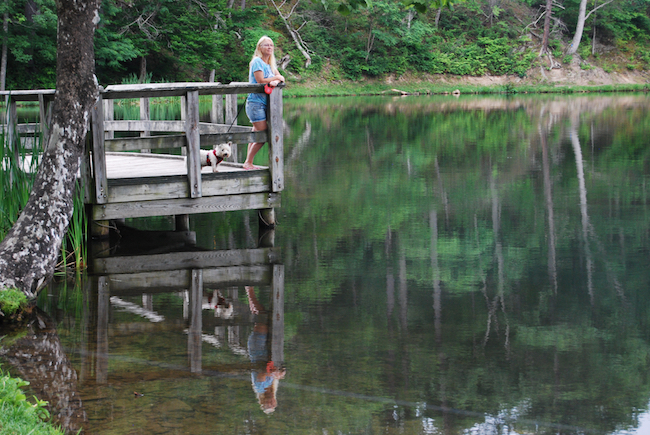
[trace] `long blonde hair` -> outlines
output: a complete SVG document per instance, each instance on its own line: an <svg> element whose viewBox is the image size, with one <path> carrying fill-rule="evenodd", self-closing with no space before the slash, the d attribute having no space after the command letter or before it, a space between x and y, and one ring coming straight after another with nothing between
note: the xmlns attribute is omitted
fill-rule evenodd
<svg viewBox="0 0 650 435"><path fill-rule="evenodd" d="M273 39L265 35L258 40L255 51L251 60L249 64L249 69L256 57L262 58L262 55L260 47L262 43L267 41L273 43ZM279 74L277 67L276 57L273 51L269 60L269 64L274 74Z"/></svg>

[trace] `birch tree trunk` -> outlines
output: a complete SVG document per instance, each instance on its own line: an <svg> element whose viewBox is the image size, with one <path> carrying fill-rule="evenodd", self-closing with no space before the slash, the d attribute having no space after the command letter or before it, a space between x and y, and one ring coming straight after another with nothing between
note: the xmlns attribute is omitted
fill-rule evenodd
<svg viewBox="0 0 650 435"><path fill-rule="evenodd" d="M93 34L99 19L99 0L57 0L58 29L57 42L57 79L50 133L30 197L21 215L0 245L0 288L19 288L31 299L52 277L63 239L73 211L73 198L76 179L90 118L90 111L98 96L98 87L94 72Z"/></svg>
<svg viewBox="0 0 650 435"><path fill-rule="evenodd" d="M576 53L578 49L582 36L584 28L586 17L586 8L587 0L581 0L579 8L578 18L577 22L576 29L572 42L567 52L568 55L572 55Z"/></svg>
<svg viewBox="0 0 650 435"><path fill-rule="evenodd" d="M576 31L573 38L572 42L567 52L568 55L572 55L576 53L580 44L584 29L584 25L586 21L592 13L605 6L612 2L614 0L608 0L599 5L595 7L587 14L586 12L587 0L581 0L579 10L578 18L576 27Z"/></svg>

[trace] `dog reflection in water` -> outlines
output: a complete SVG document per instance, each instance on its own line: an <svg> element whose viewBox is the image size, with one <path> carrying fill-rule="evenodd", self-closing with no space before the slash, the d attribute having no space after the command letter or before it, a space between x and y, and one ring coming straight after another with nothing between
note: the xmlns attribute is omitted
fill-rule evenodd
<svg viewBox="0 0 650 435"><path fill-rule="evenodd" d="M230 319L234 317L234 307L232 302L226 300L225 298L219 290L214 290L211 294L207 296L203 296L202 308L209 310L215 309L215 317L226 319Z"/></svg>
<svg viewBox="0 0 650 435"><path fill-rule="evenodd" d="M245 286L246 294L248 298L250 310L254 317L255 323L252 331L248 339L248 352L252 363L267 362L265 371L257 370L252 370L251 374L252 388L256 395L261 408L267 414L274 412L277 406L277 399L276 395L279 384L279 380L284 378L286 374L286 369L280 367L276 367L270 358L267 346L268 329L268 319L267 312L256 297L253 287Z"/></svg>

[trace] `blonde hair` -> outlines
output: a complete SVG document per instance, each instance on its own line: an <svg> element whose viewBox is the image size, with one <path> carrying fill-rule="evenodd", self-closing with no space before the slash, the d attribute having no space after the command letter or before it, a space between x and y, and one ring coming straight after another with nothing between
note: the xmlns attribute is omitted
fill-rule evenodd
<svg viewBox="0 0 650 435"><path fill-rule="evenodd" d="M252 58L249 64L249 69L256 57L262 58L262 55L260 47L263 42L269 42L273 43L273 41L269 36L263 35L258 41ZM273 52L269 60L269 64L274 74L280 74L277 68L277 64L276 59L274 52Z"/></svg>

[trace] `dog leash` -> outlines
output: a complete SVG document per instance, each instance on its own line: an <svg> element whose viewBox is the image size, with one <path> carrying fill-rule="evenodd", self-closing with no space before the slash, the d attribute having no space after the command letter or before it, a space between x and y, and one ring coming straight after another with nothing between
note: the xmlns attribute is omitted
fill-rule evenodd
<svg viewBox="0 0 650 435"><path fill-rule="evenodd" d="M230 125L226 133L229 133L232 127L238 118L238 117L240 114L243 107L245 106L246 102L246 100L239 108L236 115Z"/></svg>
<svg viewBox="0 0 650 435"><path fill-rule="evenodd" d="M246 102L246 100L243 105L240 106L235 117L234 118L226 133L229 133L234 123L238 118L239 114L240 114L242 109L245 106ZM267 83L267 84L264 85L264 91L267 95L271 94L274 88Z"/></svg>

